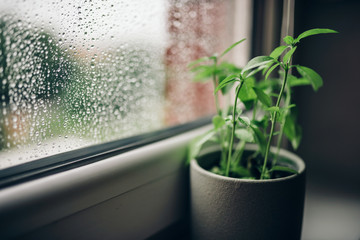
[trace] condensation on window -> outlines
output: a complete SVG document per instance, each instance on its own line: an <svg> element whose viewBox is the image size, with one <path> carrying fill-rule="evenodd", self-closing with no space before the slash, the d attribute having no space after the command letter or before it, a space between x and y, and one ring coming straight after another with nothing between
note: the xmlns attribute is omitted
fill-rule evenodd
<svg viewBox="0 0 360 240"><path fill-rule="evenodd" d="M137 0L100 1L82 0L63 0L59 1L37 0L0 0L0 169L56 154L96 144L115 140L194 120L200 117L214 113L214 104L212 98L212 86L208 84L192 84L187 64L196 58L211 54L222 49L232 42L231 34L232 28L229 18L233 1L210 0L159 0L155 1Z"/></svg>

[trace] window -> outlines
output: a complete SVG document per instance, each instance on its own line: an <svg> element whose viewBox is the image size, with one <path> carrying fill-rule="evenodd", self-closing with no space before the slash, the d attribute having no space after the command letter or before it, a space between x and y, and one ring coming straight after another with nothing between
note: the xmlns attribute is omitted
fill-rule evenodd
<svg viewBox="0 0 360 240"><path fill-rule="evenodd" d="M214 105L212 101L212 85L191 83L191 75L188 70L187 65L191 60L220 51L235 40L233 25L228 23L239 17L232 11L235 1L189 1L185 0L137 1L51 1L39 0L25 1L1 0L0 11L0 100L0 170L16 165L72 150L133 136L191 121L214 112ZM241 23L243 33L247 31L247 24ZM244 51L239 55L246 56L248 51Z"/></svg>

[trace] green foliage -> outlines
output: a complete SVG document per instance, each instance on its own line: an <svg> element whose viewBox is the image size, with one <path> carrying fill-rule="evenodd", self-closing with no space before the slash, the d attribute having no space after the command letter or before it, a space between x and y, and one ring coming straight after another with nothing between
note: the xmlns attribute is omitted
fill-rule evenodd
<svg viewBox="0 0 360 240"><path fill-rule="evenodd" d="M266 107L270 107L272 104L272 102L270 96L269 96L262 90L258 88L253 88L255 92L257 97L261 103L265 105Z"/></svg>
<svg viewBox="0 0 360 240"><path fill-rule="evenodd" d="M276 48L271 52L270 57L271 57L277 60L281 55L288 47L289 46L280 46Z"/></svg>
<svg viewBox="0 0 360 240"><path fill-rule="evenodd" d="M219 58L215 56L200 59L190 64L193 70L199 73L195 74L194 82L206 78L213 80L215 98L219 92L224 95L228 93L230 89L235 89L234 105L229 107L230 111L218 111L218 115L213 118L213 129L202 136L192 144L191 158L196 156L205 142L215 138L221 147L222 154L218 165L214 166L211 171L220 175L250 179L269 179L298 173L290 167L281 165L277 163L279 149L282 137L286 137L291 143L294 149L298 149L302 135L302 131L296 120L297 115L295 105L291 100L291 91L293 87L311 85L316 92L324 84L321 76L309 67L298 65L291 65L293 56L301 39L314 35L328 33L336 33L336 31L328 29L312 29L301 34L296 38L287 35L283 40L285 44L275 48L269 56L258 56L253 58L241 69L229 63L219 65L217 61L245 39L243 39L233 44L221 54ZM245 143L254 143L258 145L258 150L250 156L243 158ZM242 102L247 110L252 111L252 120L236 107L238 102ZM270 148L274 135L278 138L277 151L270 153ZM279 67L279 78L268 78L272 74ZM263 78L255 80L254 74L262 71ZM301 77L294 76L289 72L294 67ZM206 65L197 66L197 64L209 61L213 63ZM275 130L275 123L279 124L279 129Z"/></svg>
<svg viewBox="0 0 360 240"><path fill-rule="evenodd" d="M196 72L196 74L194 78L193 79L194 82L204 82L206 81L213 76L216 72L216 70L214 66L210 65L210 66L205 65L202 65L194 67L192 69L193 72Z"/></svg>
<svg viewBox="0 0 360 240"><path fill-rule="evenodd" d="M240 100L244 102L256 99L257 96L253 88L255 85L255 79L253 78L246 78L244 81L242 88L240 89L239 96Z"/></svg>
<svg viewBox="0 0 360 240"><path fill-rule="evenodd" d="M323 85L323 81L320 75L313 70L307 67L297 65L296 67L297 71L301 74L303 78L307 79L311 84L314 90L315 91L316 91Z"/></svg>
<svg viewBox="0 0 360 240"><path fill-rule="evenodd" d="M255 141L259 147L260 152L264 157L266 150L266 136L265 136L263 131L257 126L254 124L253 124L250 126L254 133L254 137Z"/></svg>
<svg viewBox="0 0 360 240"><path fill-rule="evenodd" d="M293 174L297 174L299 173L295 170L289 167L283 166L281 166L277 165L279 166L274 166L268 171L271 172L278 171L287 172Z"/></svg>
<svg viewBox="0 0 360 240"><path fill-rule="evenodd" d="M239 68L235 65L225 61L224 61L220 63L217 68L218 70L217 74L218 78L219 84L226 79L229 75L234 74L236 74L237 75L241 73L241 69ZM221 89L221 93L224 95L231 91L233 84L226 84L228 85Z"/></svg>
<svg viewBox="0 0 360 240"><path fill-rule="evenodd" d="M288 74L288 83L290 87L303 86L307 85L311 85L311 83L309 79L305 78L298 78L290 74Z"/></svg>
<svg viewBox="0 0 360 240"><path fill-rule="evenodd" d="M212 138L213 138L216 133L216 129L212 129L205 133L206 134L201 135L193 140L190 144L188 155L188 162L190 162L190 160L195 158L199 153L203 145L207 142Z"/></svg>
<svg viewBox="0 0 360 240"><path fill-rule="evenodd" d="M233 44L222 53L219 57L220 58L224 56L225 55L230 51L236 46L246 40L245 38L243 39L239 40L241 41L236 42Z"/></svg>
<svg viewBox="0 0 360 240"><path fill-rule="evenodd" d="M250 60L244 68L243 67L242 73L243 75L248 71L253 69L256 68L263 66L269 63L274 61L274 59L272 57L268 56L259 56ZM250 74L248 74L247 77L250 77Z"/></svg>
<svg viewBox="0 0 360 240"><path fill-rule="evenodd" d="M296 50L297 47L293 47L295 48L291 48L291 50L287 52L283 58L283 62L287 64L287 62L288 64L292 56Z"/></svg>
<svg viewBox="0 0 360 240"><path fill-rule="evenodd" d="M211 59L208 57L203 57L198 59L194 61L192 61L192 62L188 64L188 67L191 69L197 65L203 62L209 61Z"/></svg>
<svg viewBox="0 0 360 240"><path fill-rule="evenodd" d="M220 116L216 115L217 116L214 116L212 120L214 127L215 131L216 130L220 128L226 124L226 123L225 119Z"/></svg>
<svg viewBox="0 0 360 240"><path fill-rule="evenodd" d="M244 179L255 179L252 176L250 170L240 165L235 165L231 170L231 175L234 177L236 177Z"/></svg>
<svg viewBox="0 0 360 240"><path fill-rule="evenodd" d="M251 126L251 122L249 118L247 117L238 117L238 121L242 124L247 127L251 127L250 124Z"/></svg>
<svg viewBox="0 0 360 240"><path fill-rule="evenodd" d="M232 83L236 81L238 81L238 76L234 74L231 75L222 80L219 85L215 88L215 93L225 87L231 83Z"/></svg>
<svg viewBox="0 0 360 240"><path fill-rule="evenodd" d="M339 32L329 29L324 29L316 28L318 29L314 29L308 30L302 33L295 39L294 43L297 43L302 39L306 37L308 37L314 35L329 33L337 33Z"/></svg>
<svg viewBox="0 0 360 240"><path fill-rule="evenodd" d="M287 37L283 37L285 38L283 39L286 44L288 45L292 45L294 42L294 41L293 37L289 36L285 36Z"/></svg>
<svg viewBox="0 0 360 240"><path fill-rule="evenodd" d="M296 124L296 115L294 114L290 114L288 115L287 115L284 126L284 133L291 143L293 148L296 150L299 146L302 136L302 130L300 125Z"/></svg>
<svg viewBox="0 0 360 240"><path fill-rule="evenodd" d="M281 64L279 63L278 63L274 65L266 72L265 79L266 80L267 80L269 76L275 68L279 66Z"/></svg>
<svg viewBox="0 0 360 240"><path fill-rule="evenodd" d="M235 130L235 134L237 138L246 142L252 143L255 142L254 138L254 134L252 132L245 128L239 128Z"/></svg>

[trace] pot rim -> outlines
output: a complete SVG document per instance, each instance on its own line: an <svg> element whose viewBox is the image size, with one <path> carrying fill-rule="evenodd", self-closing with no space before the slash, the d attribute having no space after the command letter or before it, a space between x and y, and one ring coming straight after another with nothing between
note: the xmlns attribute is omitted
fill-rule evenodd
<svg viewBox="0 0 360 240"><path fill-rule="evenodd" d="M271 183L284 181L295 178L304 173L306 168L305 163L300 157L293 153L287 150L280 148L279 155L295 163L298 169L298 174L294 174L289 176L273 179L266 179L262 180L258 179L242 179L224 176L213 173L201 167L196 159L192 159L190 163L191 167L195 170L204 175L224 181L254 183ZM214 146L206 149L206 150L203 154L214 152L219 150L219 146ZM258 146L254 144L249 144L244 148L247 150L252 150L254 151L258 149ZM275 147L271 147L271 152L277 151Z"/></svg>

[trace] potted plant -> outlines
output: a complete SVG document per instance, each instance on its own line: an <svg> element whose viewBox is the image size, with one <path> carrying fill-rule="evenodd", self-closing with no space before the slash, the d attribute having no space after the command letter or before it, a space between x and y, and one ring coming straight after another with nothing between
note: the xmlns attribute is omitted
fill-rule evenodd
<svg viewBox="0 0 360 240"><path fill-rule="evenodd" d="M213 128L192 142L189 153L191 185L191 209L192 235L194 239L300 239L301 234L305 189L305 164L298 156L280 148L284 136L290 141L294 150L298 147L301 137L301 130L296 121L296 106L292 102L291 93L294 86L311 85L316 92L323 85L322 78L313 70L304 66L292 64L292 57L302 39L313 35L337 32L329 29L314 29L303 32L296 38L289 36L284 37L284 45L275 48L269 56L259 56L251 59L242 70L231 64L218 64L220 58L245 39L235 43L218 56L202 58L190 64L196 74L195 79L200 80L211 77L213 83L217 114L213 119ZM224 110L219 107L218 93L226 94L235 88L234 104ZM279 69L279 78L268 78L275 69ZM256 81L255 76L260 74L263 78ZM297 70L298 76L292 74L291 70ZM226 78L222 76L230 70L230 74ZM199 64L206 61L210 61L209 65ZM276 136L275 147L271 147ZM239 107L240 102L243 106Z"/></svg>

